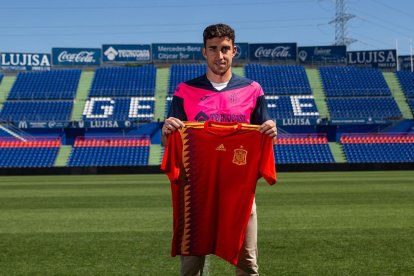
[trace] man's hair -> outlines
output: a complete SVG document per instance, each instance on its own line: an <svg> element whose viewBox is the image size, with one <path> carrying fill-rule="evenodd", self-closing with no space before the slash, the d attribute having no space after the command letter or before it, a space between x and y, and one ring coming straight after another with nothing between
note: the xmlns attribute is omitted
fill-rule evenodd
<svg viewBox="0 0 414 276"><path fill-rule="evenodd" d="M217 37L220 38L226 37L232 41L232 42L234 46L235 40L235 32L229 25L223 24L215 24L207 27L205 29L203 33L203 37L204 47L206 46L206 42L208 39L212 39Z"/></svg>

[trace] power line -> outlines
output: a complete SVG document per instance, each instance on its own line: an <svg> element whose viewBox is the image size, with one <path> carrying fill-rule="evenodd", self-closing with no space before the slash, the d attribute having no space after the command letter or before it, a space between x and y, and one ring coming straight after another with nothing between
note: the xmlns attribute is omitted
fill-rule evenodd
<svg viewBox="0 0 414 276"><path fill-rule="evenodd" d="M143 31L138 31L136 30L128 32L86 32L82 33L78 32L72 33L50 33L46 34L36 33L14 34L2 34L1 37L63 37L86 36L94 36L105 35L105 36L109 35L113 36L118 35L128 35L151 34L161 34L166 33L170 34L177 33L177 34L182 33L199 33L200 31L198 27L197 29L193 29L189 30L182 29L173 31L169 30L163 30L157 31L153 30ZM281 29L304 28L312 28L315 26L307 24L301 25L288 25L284 26L280 25L274 26L264 26L260 29ZM244 30L255 30L258 28L250 26L251 27L239 27L238 29L239 31Z"/></svg>
<svg viewBox="0 0 414 276"><path fill-rule="evenodd" d="M399 30L393 29L391 28L387 25L382 24L378 23L375 22L369 19L364 18L360 17L359 17L360 19L369 23L375 26L380 27L383 29L386 29L394 33L399 33L399 34L404 36L409 37L406 33L404 33Z"/></svg>
<svg viewBox="0 0 414 276"><path fill-rule="evenodd" d="M412 13L408 13L402 10L400 10L392 6L382 3L378 1L376 1L370 0L375 3L383 6L396 12L407 16L411 19L413 18L413 14Z"/></svg>
<svg viewBox="0 0 414 276"><path fill-rule="evenodd" d="M307 3L314 2L314 0L285 0L283 1L272 1L252 2L254 1L246 2L228 3L224 2L216 3L191 4L169 4L145 5L137 6L133 5L129 6L67 6L63 7L61 6L57 7L45 6L34 6L10 7L4 6L0 8L3 10L63 10L61 9L70 10L108 10L131 9L141 9L180 8L189 8L204 7L221 6L219 7L230 6L234 7L241 6L247 6L268 5L293 4L303 3Z"/></svg>
<svg viewBox="0 0 414 276"><path fill-rule="evenodd" d="M133 28L140 27L163 27L170 26L174 27L178 26L199 25L204 25L209 23L207 22L199 22L195 24L194 22L189 22L185 23L173 23L151 24L108 24L100 25L102 24L96 25L62 25L58 26L54 25L53 26L47 25L43 25L35 26L31 25L19 26L14 25L12 26L0 26L0 28L7 29L57 29L80 28L116 28L135 27ZM236 24L244 24L267 23L273 23L280 22L282 23L287 22L310 21L320 21L328 18L318 18L295 18L280 20L282 19L262 20L258 20L236 21L232 21L229 23Z"/></svg>
<svg viewBox="0 0 414 276"><path fill-rule="evenodd" d="M410 28L407 26L401 26L394 23L396 22L389 21L385 19L371 14L366 12L360 11L354 10L356 9L350 9L357 13L364 14L369 17L369 18L378 20L378 22L382 22L380 23L376 23L372 20L365 18L362 17L357 15L357 18L370 23L380 25L381 27L386 26L390 30L399 32L401 29L405 29L413 33L414 29ZM390 26L393 26L397 29L391 29ZM382 25L381 23L386 23L389 25Z"/></svg>

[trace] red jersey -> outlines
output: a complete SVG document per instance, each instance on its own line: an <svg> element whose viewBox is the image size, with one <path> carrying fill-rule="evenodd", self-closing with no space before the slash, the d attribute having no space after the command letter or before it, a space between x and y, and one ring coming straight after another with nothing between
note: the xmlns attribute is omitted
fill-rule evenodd
<svg viewBox="0 0 414 276"><path fill-rule="evenodd" d="M259 126L236 123L191 123L187 122L185 128L175 132L169 136L161 168L168 176L171 183L173 206L173 227L172 256L181 255L201 256L210 254L214 254L228 261L233 264L237 264L238 256L243 243L246 229L251 212L257 181L261 176L270 184L276 183L276 177L272 138L259 132Z"/></svg>

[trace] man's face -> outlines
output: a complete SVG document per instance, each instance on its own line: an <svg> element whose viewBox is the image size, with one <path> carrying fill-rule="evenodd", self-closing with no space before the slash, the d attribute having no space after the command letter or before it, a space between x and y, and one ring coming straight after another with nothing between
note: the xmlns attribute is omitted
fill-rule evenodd
<svg viewBox="0 0 414 276"><path fill-rule="evenodd" d="M213 72L214 74L222 76L228 71L232 64L232 60L236 53L236 48L233 44L231 40L225 37L221 38L215 38L206 40L205 48L203 48L203 54L206 59L209 70Z"/></svg>

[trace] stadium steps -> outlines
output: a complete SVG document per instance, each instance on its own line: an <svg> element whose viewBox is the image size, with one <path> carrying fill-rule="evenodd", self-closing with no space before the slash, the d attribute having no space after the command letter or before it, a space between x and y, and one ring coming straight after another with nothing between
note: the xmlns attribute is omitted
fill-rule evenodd
<svg viewBox="0 0 414 276"><path fill-rule="evenodd" d="M149 161L148 165L160 165L161 161L162 147L160 144L152 144L150 148Z"/></svg>
<svg viewBox="0 0 414 276"><path fill-rule="evenodd" d="M61 167L66 166L72 149L73 148L69 145L61 145L54 165L56 167Z"/></svg>
<svg viewBox="0 0 414 276"><path fill-rule="evenodd" d="M13 85L15 80L16 80L16 76L3 76L3 78L0 84L0 110L2 109L3 105L3 104L6 100L11 89Z"/></svg>
<svg viewBox="0 0 414 276"><path fill-rule="evenodd" d="M393 96L399 108L402 113L404 118L408 119L412 119L413 118L413 114L412 114L398 80L394 73L395 72L383 72L383 75L388 85L391 90Z"/></svg>
<svg viewBox="0 0 414 276"><path fill-rule="evenodd" d="M77 121L82 120L82 116L87 96L93 80L94 72L90 71L82 71L82 73L79 82L74 105L72 112L72 116L71 117L72 121Z"/></svg>
<svg viewBox="0 0 414 276"><path fill-rule="evenodd" d="M329 112L325 98L325 95L323 90L322 83L319 72L317 69L306 69L306 73L312 90L315 101L319 114L320 118L328 118L329 120Z"/></svg>
<svg viewBox="0 0 414 276"><path fill-rule="evenodd" d="M339 143L335 142L329 142L328 144L333 156L336 163L345 163L347 162L342 147Z"/></svg>
<svg viewBox="0 0 414 276"><path fill-rule="evenodd" d="M168 84L170 68L158 68L157 71L156 79L155 96L155 102L154 121L163 121L165 116L166 104L166 99L168 92Z"/></svg>

